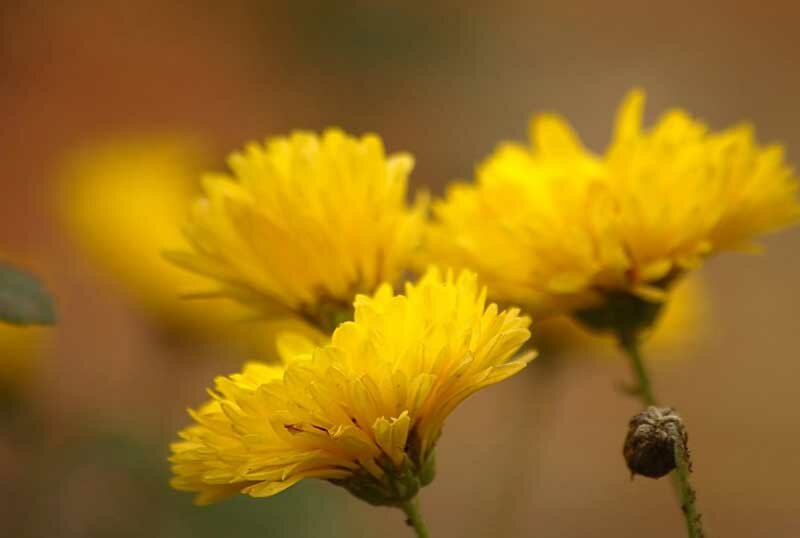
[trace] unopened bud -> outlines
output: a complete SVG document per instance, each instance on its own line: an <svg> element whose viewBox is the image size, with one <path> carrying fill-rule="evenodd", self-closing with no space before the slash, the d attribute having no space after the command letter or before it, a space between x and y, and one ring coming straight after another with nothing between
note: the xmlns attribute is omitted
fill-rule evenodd
<svg viewBox="0 0 800 538"><path fill-rule="evenodd" d="M662 408L650 406L646 410L632 418L629 424L629 430L624 443L623 453L628 466L633 476L637 474L653 478L659 478L666 475L676 467L675 451L676 443L680 443L680 448L686 451L687 437L681 418L673 409L668 407Z"/></svg>

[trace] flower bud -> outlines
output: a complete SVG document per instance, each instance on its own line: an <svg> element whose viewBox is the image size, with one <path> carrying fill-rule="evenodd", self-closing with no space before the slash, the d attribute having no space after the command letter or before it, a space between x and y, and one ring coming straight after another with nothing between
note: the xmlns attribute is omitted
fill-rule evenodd
<svg viewBox="0 0 800 538"><path fill-rule="evenodd" d="M637 474L653 478L659 478L666 475L676 467L675 453L676 443L681 443L682 448L686 448L687 436L681 417L670 407L661 408L650 405L646 410L632 418L629 424L629 430L624 443L623 454L633 477Z"/></svg>

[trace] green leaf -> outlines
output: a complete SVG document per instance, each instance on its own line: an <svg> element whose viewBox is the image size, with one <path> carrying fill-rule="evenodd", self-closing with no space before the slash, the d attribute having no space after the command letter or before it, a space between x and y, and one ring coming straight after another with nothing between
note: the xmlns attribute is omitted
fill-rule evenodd
<svg viewBox="0 0 800 538"><path fill-rule="evenodd" d="M18 325L27 325L31 324L52 325L56 320L55 310L52 298L33 275L0 262L0 321Z"/></svg>

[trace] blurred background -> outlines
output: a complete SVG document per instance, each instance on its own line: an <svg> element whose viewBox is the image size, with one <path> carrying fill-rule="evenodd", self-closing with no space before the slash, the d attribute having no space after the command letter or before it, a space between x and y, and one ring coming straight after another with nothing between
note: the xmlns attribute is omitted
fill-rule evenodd
<svg viewBox="0 0 800 538"><path fill-rule="evenodd" d="M190 496L168 489L168 444L187 419L184 408L199 404L214 375L236 371L243 358L269 352L224 321L237 316L216 303L181 303L176 297L190 278L173 272L157 252L181 239L175 227L199 169L221 167L225 154L248 141L300 127L316 129L335 124L355 133L378 131L390 151L409 150L418 157L413 182L439 193L447 180L471 177L473 166L501 139L524 138L531 112L555 109L570 118L589 146L600 151L608 140L613 112L625 92L636 84L648 90L648 119L675 104L686 108L719 128L744 119L756 123L760 140L785 142L790 161L800 161L799 113L800 57L796 44L797 3L730 3L723 7L679 2L390 2L302 0L294 2L42 1L2 0L0 12L0 257L39 274L56 297L60 320L56 328L0 330L0 368L6 393L0 426L0 535L21 537L192 536L410 537L398 510L372 508L327 483L305 483L267 501L238 497L213 507L195 508ZM536 328L543 355L520 375L469 400L450 418L440 443L438 479L421 496L433 536L632 536L675 537L684 531L667 480L630 479L620 453L628 420L640 407L618 389L629 378L627 366L607 343L578 336L568 328ZM800 234L796 229L767 239L765 256L724 255L708 263L672 333L651 345L652 366L660 399L676 405L688 423L700 506L713 536L800 536L800 412L797 407ZM175 177L166 193L164 183L141 178Z"/></svg>

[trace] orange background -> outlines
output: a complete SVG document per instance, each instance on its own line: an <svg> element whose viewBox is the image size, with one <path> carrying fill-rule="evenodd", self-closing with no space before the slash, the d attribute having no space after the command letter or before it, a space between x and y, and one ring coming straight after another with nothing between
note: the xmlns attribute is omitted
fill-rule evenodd
<svg viewBox="0 0 800 538"><path fill-rule="evenodd" d="M639 84L649 92L649 119L668 106L681 105L719 128L744 119L755 122L761 141L785 141L790 161L800 161L800 56L797 45L797 4L737 2L700 6L690 2L329 2L211 2L68 2L7 0L0 5L0 249L32 262L57 297L60 319L51 349L29 391L39 422L18 424L0 437L0 534L11 536L248 536L410 536L398 511L371 508L328 484L308 484L272 500L235 499L217 507L193 508L188 495L170 492L166 483L167 444L214 375L236 370L236 362L161 334L76 252L51 212L52 179L64 152L83 141L128 131L181 130L202 134L224 152L274 132L339 125L352 132L377 131L391 150L410 150L418 158L413 180L438 192L447 180L470 177L474 166L501 138L523 138L530 112L553 108L570 118L591 148L604 148L614 110L626 89ZM537 360L521 375L470 400L450 418L440 444L438 477L421 495L433 536L674 537L684 532L667 480L629 479L620 454L627 421L639 405L614 389L629 378L625 363L610 352L585 351ZM710 296L710 328L694 346L652 363L660 398L677 406L689 426L699 500L710 536L800 536L800 411L797 404L800 234L796 229L768 239L764 256L724 255L701 270Z"/></svg>

